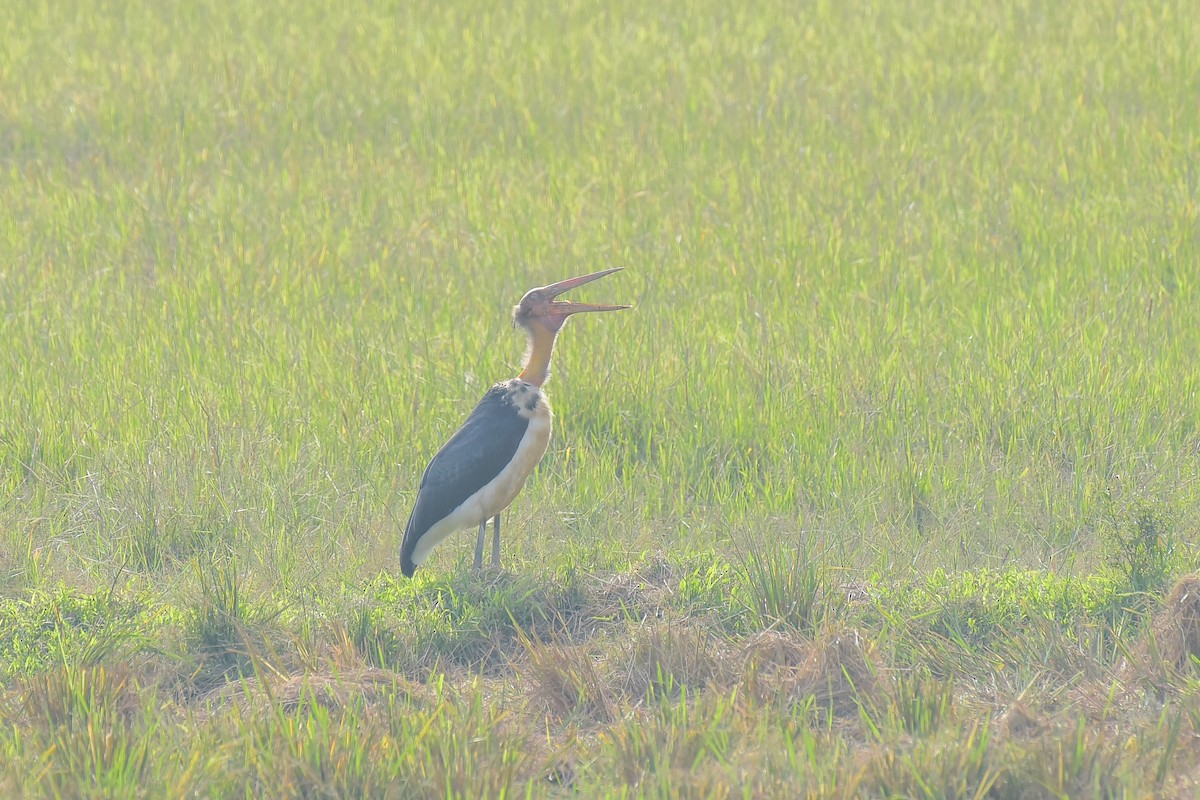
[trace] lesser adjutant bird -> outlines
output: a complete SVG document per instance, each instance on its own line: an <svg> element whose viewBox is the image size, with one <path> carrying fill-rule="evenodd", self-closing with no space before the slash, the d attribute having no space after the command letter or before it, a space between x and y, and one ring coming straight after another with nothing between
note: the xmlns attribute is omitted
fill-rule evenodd
<svg viewBox="0 0 1200 800"><path fill-rule="evenodd" d="M546 451L551 435L551 409L541 388L549 376L550 361L558 331L569 316L576 313L621 310L629 306L576 303L556 299L560 294L620 270L616 267L529 290L514 309L513 323L526 331L530 344L524 369L516 378L492 386L457 432L438 451L425 470L404 535L400 555L401 571L409 578L428 557L433 548L454 531L478 525L474 566L482 569L487 520L494 519L492 565L500 566L500 513L512 502Z"/></svg>

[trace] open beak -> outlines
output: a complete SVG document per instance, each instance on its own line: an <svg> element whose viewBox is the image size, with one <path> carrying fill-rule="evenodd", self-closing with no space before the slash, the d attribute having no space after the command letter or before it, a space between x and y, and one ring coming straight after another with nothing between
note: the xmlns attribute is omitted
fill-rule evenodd
<svg viewBox="0 0 1200 800"><path fill-rule="evenodd" d="M571 289L599 279L622 269L623 268L612 268L557 282L541 288L541 290L549 300L547 310L550 314L564 319L569 315L582 312L592 312L622 310L630 307L627 305L614 305L579 303L563 300L554 300L557 296Z"/></svg>

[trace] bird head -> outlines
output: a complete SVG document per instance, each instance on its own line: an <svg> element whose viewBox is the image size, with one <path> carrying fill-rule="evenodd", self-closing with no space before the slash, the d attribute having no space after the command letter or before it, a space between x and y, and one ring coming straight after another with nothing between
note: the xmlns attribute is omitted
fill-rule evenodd
<svg viewBox="0 0 1200 800"><path fill-rule="evenodd" d="M557 282L546 286L533 289L526 293L514 310L513 317L514 324L533 332L535 325L540 325L553 334L557 332L568 317L577 313L620 310L630 308L626 305L611 305L580 303L555 299L561 294L576 287L603 277L620 270L622 268L612 268Z"/></svg>

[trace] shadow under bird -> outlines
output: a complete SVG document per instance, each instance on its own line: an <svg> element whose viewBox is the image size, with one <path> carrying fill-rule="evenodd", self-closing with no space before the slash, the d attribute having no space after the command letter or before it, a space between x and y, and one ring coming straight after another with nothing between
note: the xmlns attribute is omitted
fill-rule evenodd
<svg viewBox="0 0 1200 800"><path fill-rule="evenodd" d="M514 309L513 322L527 333L530 343L525 367L518 377L492 386L461 427L435 455L424 472L412 512L407 523L400 554L401 570L408 578L428 557L434 547L455 531L479 525L474 566L482 569L487 520L494 519L492 566L500 566L500 513L512 502L544 454L550 441L552 412L541 387L549 377L550 362L557 334L570 314L620 310L630 306L575 303L555 298L567 291L620 270L612 268L529 290Z"/></svg>

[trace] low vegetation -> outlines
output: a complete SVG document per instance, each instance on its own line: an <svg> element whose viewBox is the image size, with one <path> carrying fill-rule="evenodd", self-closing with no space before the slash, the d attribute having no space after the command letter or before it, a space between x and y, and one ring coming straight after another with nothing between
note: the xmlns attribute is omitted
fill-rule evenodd
<svg viewBox="0 0 1200 800"><path fill-rule="evenodd" d="M808 565L822 587L804 623L762 627L695 611L685 589L703 576L649 561L624 574L562 575L463 572L398 584L383 581L364 592L370 609L351 613L335 606L309 616L241 614L227 605L220 637L197 635L196 622L216 614L207 596L183 608L65 591L3 606L7 691L0 709L0 786L8 793L133 796L266 794L284 796L874 796L939 797L1189 796L1197 790L1200 749L1200 578L1185 576L1163 597L1147 602L1128 593L1116 576L1083 581L1025 571L961 573L952 581L938 574L922 584L833 586L828 564ZM730 582L731 595L776 597L795 588L786 574L770 586L746 574ZM741 613L757 622L756 604L746 602ZM713 554L712 566L737 571Z"/></svg>

